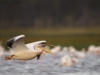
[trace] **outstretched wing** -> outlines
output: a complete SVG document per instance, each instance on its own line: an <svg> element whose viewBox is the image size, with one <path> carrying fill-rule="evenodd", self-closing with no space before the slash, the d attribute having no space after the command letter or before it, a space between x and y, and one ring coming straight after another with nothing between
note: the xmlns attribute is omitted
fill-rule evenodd
<svg viewBox="0 0 100 75"><path fill-rule="evenodd" d="M31 50L35 50L35 46L41 44L46 44L46 41L44 40L40 41L38 41L26 44L27 47Z"/></svg>
<svg viewBox="0 0 100 75"><path fill-rule="evenodd" d="M7 47L14 51L15 52L26 50L29 50L29 48L25 46L24 42L23 41L23 37L24 39L25 35L20 35L18 36L17 36L7 41Z"/></svg>
<svg viewBox="0 0 100 75"><path fill-rule="evenodd" d="M33 41L32 43L29 43L25 45L31 50L35 50L34 44L35 45Z"/></svg>

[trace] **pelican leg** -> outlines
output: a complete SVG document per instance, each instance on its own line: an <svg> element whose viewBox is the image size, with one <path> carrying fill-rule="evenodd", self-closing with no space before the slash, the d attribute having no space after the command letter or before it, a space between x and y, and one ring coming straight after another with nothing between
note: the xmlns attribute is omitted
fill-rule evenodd
<svg viewBox="0 0 100 75"><path fill-rule="evenodd" d="M14 56L16 55L10 55L12 56L7 56L6 55L5 60L9 60Z"/></svg>
<svg viewBox="0 0 100 75"><path fill-rule="evenodd" d="M41 63L41 60L39 60L41 55L42 55L43 51L38 55L37 56L37 62L41 68L42 61Z"/></svg>

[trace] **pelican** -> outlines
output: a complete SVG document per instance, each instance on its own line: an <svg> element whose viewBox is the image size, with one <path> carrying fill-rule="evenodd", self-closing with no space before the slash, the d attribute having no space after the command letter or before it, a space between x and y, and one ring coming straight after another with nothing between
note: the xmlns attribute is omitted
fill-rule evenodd
<svg viewBox="0 0 100 75"><path fill-rule="evenodd" d="M23 41L23 37L24 39L25 35L19 35L15 37L14 37L11 39L7 41L7 46L11 51L12 49L12 54L10 56L6 56L5 59L6 60L30 60L36 57L37 57L44 51L48 53L52 53L51 54L53 53L51 51L44 48L42 47L46 45L46 41L40 41L34 42L34 45L33 45L27 46L30 44L26 44L26 46ZM33 46L33 48L31 47Z"/></svg>
<svg viewBox="0 0 100 75"><path fill-rule="evenodd" d="M47 50L45 52L51 48L48 47L51 46L56 47L53 45L47 44L45 40L41 41L38 41L26 44L26 45L30 50L34 50L34 47L32 46L36 46L34 45L40 43L38 42L43 42L41 43L44 48L45 46L45 50ZM42 52L37 56L37 60L40 59L41 54L43 54L43 52ZM41 49L43 49L42 47Z"/></svg>
<svg viewBox="0 0 100 75"><path fill-rule="evenodd" d="M5 50L3 46L2 47L2 42L0 40L0 57L2 57L4 53L4 49Z"/></svg>
<svg viewBox="0 0 100 75"><path fill-rule="evenodd" d="M67 47L63 47L62 51L65 52L69 51L68 50L68 48Z"/></svg>
<svg viewBox="0 0 100 75"><path fill-rule="evenodd" d="M75 57L74 59L71 55L66 55L62 57L61 60L61 64L64 66L73 66L75 64L73 63L78 63L78 61Z"/></svg>
<svg viewBox="0 0 100 75"><path fill-rule="evenodd" d="M88 48L88 53L95 54L95 47L96 49L95 45L90 45Z"/></svg>
<svg viewBox="0 0 100 75"><path fill-rule="evenodd" d="M96 55L100 55L100 46L97 46L94 50Z"/></svg>
<svg viewBox="0 0 100 75"><path fill-rule="evenodd" d="M70 53L75 53L76 51L76 49L72 46L70 46L68 50Z"/></svg>
<svg viewBox="0 0 100 75"><path fill-rule="evenodd" d="M58 51L59 53L61 49L61 45L60 47L59 45L51 49L51 51L53 55L53 59L56 59L58 54Z"/></svg>
<svg viewBox="0 0 100 75"><path fill-rule="evenodd" d="M51 49L51 52L54 54L58 53L61 49L61 45L60 47L59 45Z"/></svg>
<svg viewBox="0 0 100 75"><path fill-rule="evenodd" d="M76 51L75 56L79 58L85 58L86 56L86 51L83 47L82 51Z"/></svg>

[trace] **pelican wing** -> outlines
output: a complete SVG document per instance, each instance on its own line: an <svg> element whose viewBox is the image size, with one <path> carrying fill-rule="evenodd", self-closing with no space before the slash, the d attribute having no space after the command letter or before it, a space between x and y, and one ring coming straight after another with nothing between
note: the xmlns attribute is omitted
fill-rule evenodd
<svg viewBox="0 0 100 75"><path fill-rule="evenodd" d="M31 50L35 50L34 45L36 43L33 42L31 43L26 44L27 47Z"/></svg>
<svg viewBox="0 0 100 75"><path fill-rule="evenodd" d="M23 37L25 37L25 35L20 35L18 36L17 36L7 41L7 47L14 51L15 52L26 50L29 50L29 48L25 46L24 42L23 41Z"/></svg>
<svg viewBox="0 0 100 75"><path fill-rule="evenodd" d="M35 50L35 45L39 44L40 42L42 44L47 42L44 40L40 41L38 41L26 44L27 47L31 50Z"/></svg>

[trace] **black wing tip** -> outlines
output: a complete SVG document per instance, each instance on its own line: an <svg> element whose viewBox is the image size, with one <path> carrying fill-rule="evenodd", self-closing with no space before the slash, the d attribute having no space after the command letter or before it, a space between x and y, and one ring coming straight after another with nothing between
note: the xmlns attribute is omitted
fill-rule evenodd
<svg viewBox="0 0 100 75"><path fill-rule="evenodd" d="M6 45L8 48L12 48L12 45L14 41L14 38L8 40Z"/></svg>
<svg viewBox="0 0 100 75"><path fill-rule="evenodd" d="M12 46L14 42L15 41L19 39L20 38L25 37L25 35L21 34L23 35L19 35L12 38L7 41L6 47L11 48L12 48Z"/></svg>

